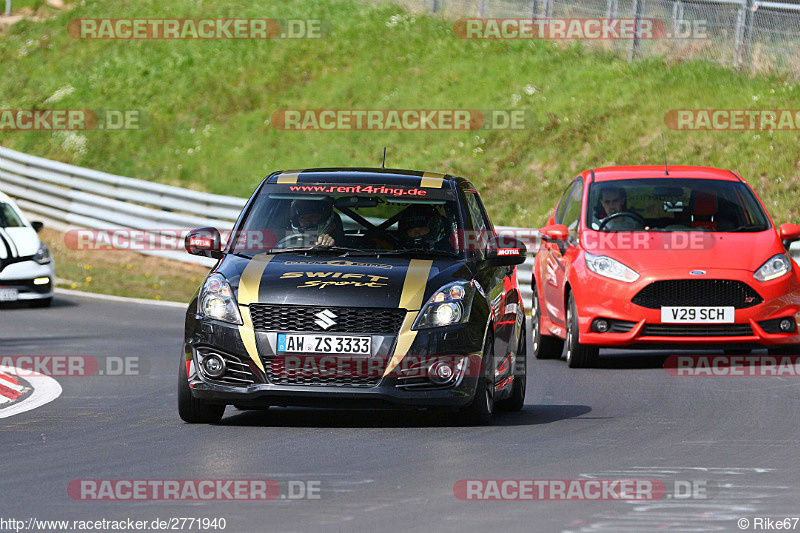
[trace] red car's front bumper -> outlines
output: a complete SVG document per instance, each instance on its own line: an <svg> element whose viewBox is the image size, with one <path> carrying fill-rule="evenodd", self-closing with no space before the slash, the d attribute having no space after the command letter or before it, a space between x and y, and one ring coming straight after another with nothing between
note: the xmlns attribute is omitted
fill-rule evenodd
<svg viewBox="0 0 800 533"><path fill-rule="evenodd" d="M796 265L792 272L777 279L766 282L758 282L749 271L726 269L708 269L702 279L733 280L748 284L764 301L750 307L734 310L734 323L685 327L681 324L662 324L660 310L644 307L631 302L638 292L655 281L687 279L685 269L662 269L645 272L635 283L624 283L586 272L579 287L573 287L577 306L581 344L598 346L673 345L716 345L727 344L777 346L800 343L800 281ZM776 328L763 322L787 317L795 323L794 331L789 333L774 332ZM592 323L599 318L607 319L613 327L606 333L592 332Z"/></svg>

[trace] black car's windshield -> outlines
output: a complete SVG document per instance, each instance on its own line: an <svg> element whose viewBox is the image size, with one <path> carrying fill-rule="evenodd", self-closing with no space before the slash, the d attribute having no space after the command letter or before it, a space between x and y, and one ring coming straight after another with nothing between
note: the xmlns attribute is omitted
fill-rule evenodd
<svg viewBox="0 0 800 533"><path fill-rule="evenodd" d="M415 189L407 195L407 188L388 186L296 186L267 184L255 199L238 233L233 236L232 252L249 255L266 251L273 253L293 252L352 255L379 255L383 253L433 255L459 255L455 236L461 234L462 225L455 193L450 189L427 190Z"/></svg>
<svg viewBox="0 0 800 533"><path fill-rule="evenodd" d="M768 219L753 193L746 184L736 181L693 179L654 178L644 179L618 180L591 184L588 199L586 227L600 231L684 231L729 232L764 231L770 227Z"/></svg>

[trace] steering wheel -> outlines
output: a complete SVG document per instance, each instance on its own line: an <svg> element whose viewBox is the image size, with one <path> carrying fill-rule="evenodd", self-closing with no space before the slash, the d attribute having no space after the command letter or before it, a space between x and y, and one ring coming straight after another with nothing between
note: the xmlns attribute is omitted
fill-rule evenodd
<svg viewBox="0 0 800 533"><path fill-rule="evenodd" d="M287 248L292 247L285 244L294 241L301 241L297 244L301 244L305 243L306 236L302 234L294 234L285 237L278 242L275 246L275 248Z"/></svg>
<svg viewBox="0 0 800 533"><path fill-rule="evenodd" d="M634 220L640 225L644 227L645 223L644 219L636 213L631 212L623 211L611 215L603 219L598 226L598 230L601 230L612 220L623 217L628 217Z"/></svg>

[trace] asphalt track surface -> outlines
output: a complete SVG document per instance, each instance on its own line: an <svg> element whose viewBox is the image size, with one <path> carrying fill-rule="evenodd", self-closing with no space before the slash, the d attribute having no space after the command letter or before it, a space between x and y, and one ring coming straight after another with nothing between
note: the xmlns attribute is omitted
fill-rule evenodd
<svg viewBox="0 0 800 533"><path fill-rule="evenodd" d="M425 413L342 411L276 408L261 412L243 412L230 407L219 425L186 425L177 417L176 379L184 317L181 309L103 301L60 295L51 309L0 309L0 355L74 355L139 358L140 376L57 377L64 393L52 403L0 421L0 519L164 519L182 517L226 518L228 531L373 531L381 529L431 531L741 531L736 520L747 517L753 532L755 517L800 517L800 377L673 377L662 368L667 352L604 352L600 369L569 370L563 361L531 361L525 410L497 416L488 427L458 427ZM283 487L289 481L319 481L319 499L244 502L74 501L67 493L68 482L79 479L243 479L273 479ZM453 485L463 479L587 479L661 479L669 490L676 480L707 488L706 497L639 502L605 501L461 501L454 496Z"/></svg>

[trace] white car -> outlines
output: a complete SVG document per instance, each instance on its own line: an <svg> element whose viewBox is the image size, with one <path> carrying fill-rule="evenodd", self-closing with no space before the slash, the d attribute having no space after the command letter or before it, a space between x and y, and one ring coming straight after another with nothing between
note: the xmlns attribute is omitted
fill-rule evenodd
<svg viewBox="0 0 800 533"><path fill-rule="evenodd" d="M0 303L7 302L26 301L35 307L46 307L51 304L55 277L55 265L48 248L39 238L37 234L44 225L40 222L30 223L11 199L0 191Z"/></svg>

